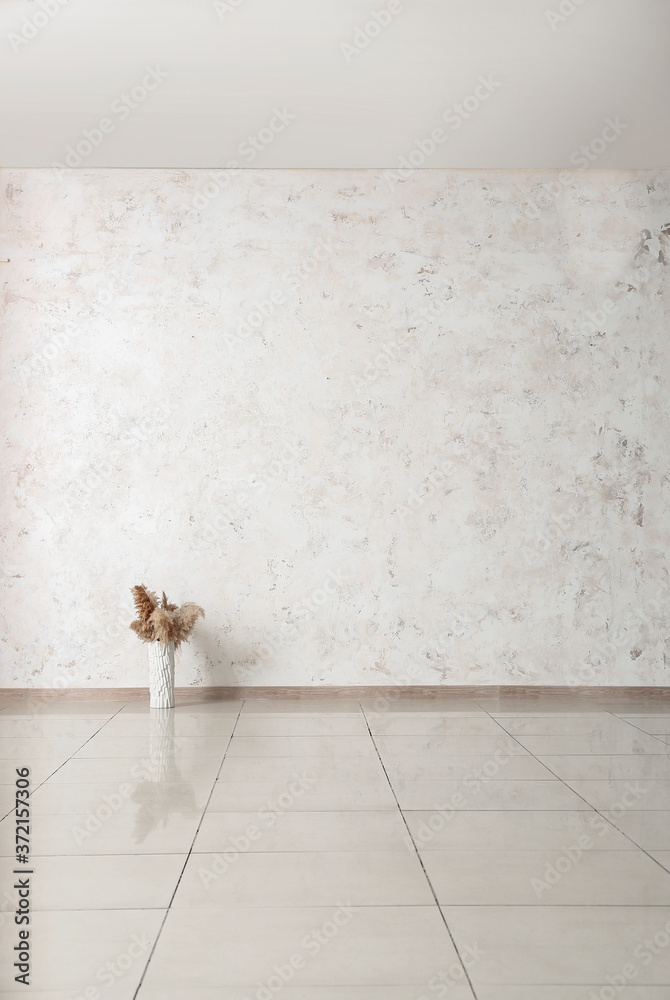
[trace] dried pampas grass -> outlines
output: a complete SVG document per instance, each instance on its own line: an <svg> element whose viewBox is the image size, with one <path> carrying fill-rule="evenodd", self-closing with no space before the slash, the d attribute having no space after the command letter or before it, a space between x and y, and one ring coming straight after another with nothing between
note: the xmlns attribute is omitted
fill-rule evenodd
<svg viewBox="0 0 670 1000"><path fill-rule="evenodd" d="M173 640L176 648L189 639L198 618L204 615L204 610L198 605L192 602L187 602L180 607L169 602L163 590L161 602L155 593L150 591L143 585L131 587L137 616L136 620L131 623L130 628L145 642L159 641L166 644Z"/></svg>

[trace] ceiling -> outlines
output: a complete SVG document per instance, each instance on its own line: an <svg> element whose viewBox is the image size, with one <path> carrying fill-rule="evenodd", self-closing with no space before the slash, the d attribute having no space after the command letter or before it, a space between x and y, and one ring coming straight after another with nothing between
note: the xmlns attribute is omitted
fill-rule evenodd
<svg viewBox="0 0 670 1000"><path fill-rule="evenodd" d="M402 158L413 167L514 168L564 167L645 168L670 166L670 0L241 0L0 0L3 57L0 64L0 162L3 166L154 167L360 167L397 168Z"/></svg>

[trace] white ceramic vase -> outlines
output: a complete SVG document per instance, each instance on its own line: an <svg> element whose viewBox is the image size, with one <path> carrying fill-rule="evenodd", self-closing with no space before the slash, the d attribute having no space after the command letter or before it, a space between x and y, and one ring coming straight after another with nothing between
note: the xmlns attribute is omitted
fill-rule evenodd
<svg viewBox="0 0 670 1000"><path fill-rule="evenodd" d="M148 643L149 664L150 708L168 709L174 707L174 692L175 648L173 640L166 644L158 641Z"/></svg>
<svg viewBox="0 0 670 1000"><path fill-rule="evenodd" d="M178 781L180 776L176 767L175 756L174 731L174 711L160 711L151 713L149 720L149 762L148 766L150 777L149 782L171 782Z"/></svg>

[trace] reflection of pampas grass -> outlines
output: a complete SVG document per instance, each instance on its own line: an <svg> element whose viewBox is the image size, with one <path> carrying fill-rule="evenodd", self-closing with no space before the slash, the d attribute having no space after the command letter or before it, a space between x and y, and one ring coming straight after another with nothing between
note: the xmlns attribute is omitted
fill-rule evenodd
<svg viewBox="0 0 670 1000"><path fill-rule="evenodd" d="M166 644L173 640L177 649L182 642L188 640L199 616L204 617L204 609L192 602L187 602L180 607L169 603L164 591L160 603L156 594L150 591L143 585L137 585L132 588L134 602L137 615L137 619L131 623L130 627L144 642L159 641Z"/></svg>

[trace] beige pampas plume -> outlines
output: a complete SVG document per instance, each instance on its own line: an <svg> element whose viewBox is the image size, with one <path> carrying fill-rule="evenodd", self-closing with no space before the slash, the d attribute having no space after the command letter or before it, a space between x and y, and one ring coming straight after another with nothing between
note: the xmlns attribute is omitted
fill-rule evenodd
<svg viewBox="0 0 670 1000"><path fill-rule="evenodd" d="M137 619L131 623L130 628L145 642L159 641L165 644L173 640L176 648L189 639L198 618L206 614L200 606L192 602L187 602L180 607L169 602L164 591L160 603L156 594L150 591L143 585L138 585L131 588L137 615Z"/></svg>
<svg viewBox="0 0 670 1000"><path fill-rule="evenodd" d="M131 623L130 628L135 631L141 640L145 642L151 642L154 638L154 634L153 627L150 623L146 623L137 619Z"/></svg>
<svg viewBox="0 0 670 1000"><path fill-rule="evenodd" d="M165 644L169 643L170 640L174 639L172 616L170 612L160 606L152 613L150 621L153 627L155 638Z"/></svg>
<svg viewBox="0 0 670 1000"><path fill-rule="evenodd" d="M148 621L152 613L158 604L158 599L155 593L149 591L145 585L137 585L132 588L133 597L137 615L140 620L144 622Z"/></svg>
<svg viewBox="0 0 670 1000"><path fill-rule="evenodd" d="M191 634L199 616L204 617L204 610L199 606L192 602L186 602L177 611L174 617L175 635L175 646L177 647L182 641L187 641Z"/></svg>
<svg viewBox="0 0 670 1000"><path fill-rule="evenodd" d="M178 605L169 603L165 593L163 590L162 595L162 607L167 610L172 611L177 610Z"/></svg>

